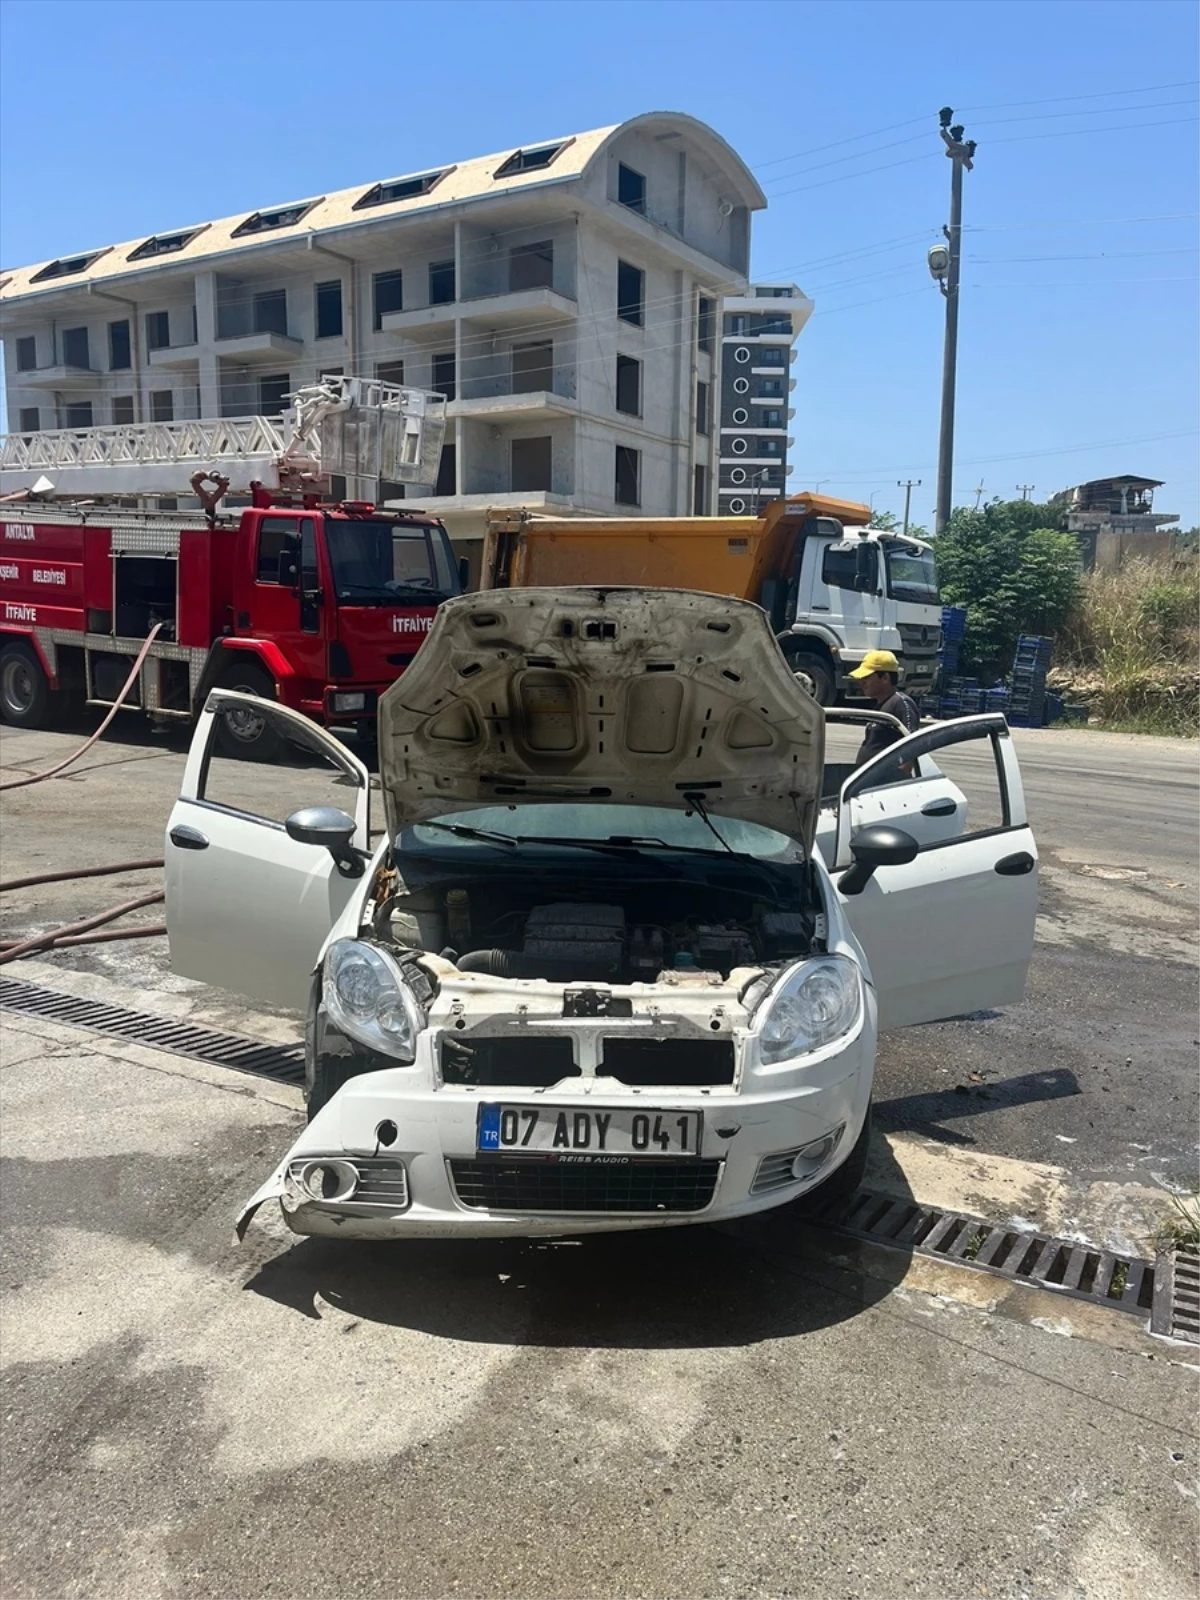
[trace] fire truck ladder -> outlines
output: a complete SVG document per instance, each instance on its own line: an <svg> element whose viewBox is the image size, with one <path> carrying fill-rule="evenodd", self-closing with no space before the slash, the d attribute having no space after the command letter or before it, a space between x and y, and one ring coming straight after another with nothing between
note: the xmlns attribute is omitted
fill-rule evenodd
<svg viewBox="0 0 1200 1600"><path fill-rule="evenodd" d="M297 390L285 418L252 416L58 430L0 436L0 495L31 491L40 497L113 497L186 493L196 471L227 477L231 491L245 494L256 481L269 489L320 490L333 472L354 480L378 480L433 485L445 432L445 397L380 381L336 376Z"/></svg>

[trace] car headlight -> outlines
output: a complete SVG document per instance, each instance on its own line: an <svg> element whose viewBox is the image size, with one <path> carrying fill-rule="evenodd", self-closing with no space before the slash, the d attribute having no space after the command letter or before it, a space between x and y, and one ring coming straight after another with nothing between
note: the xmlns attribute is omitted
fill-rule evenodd
<svg viewBox="0 0 1200 1600"><path fill-rule="evenodd" d="M862 1014L862 983L857 965L843 956L825 956L801 962L788 969L762 1002L754 1018L762 1063L769 1064L811 1053L855 1031Z"/></svg>
<svg viewBox="0 0 1200 1600"><path fill-rule="evenodd" d="M329 1016L338 1029L363 1044L408 1064L415 1060L416 1036L425 1023L419 1004L395 966L378 948L356 940L340 939L330 945L323 962L323 996Z"/></svg>

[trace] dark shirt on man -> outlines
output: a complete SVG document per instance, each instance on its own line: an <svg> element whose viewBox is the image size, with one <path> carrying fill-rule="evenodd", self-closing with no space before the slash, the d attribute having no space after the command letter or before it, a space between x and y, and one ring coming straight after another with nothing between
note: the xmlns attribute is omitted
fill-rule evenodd
<svg viewBox="0 0 1200 1600"><path fill-rule="evenodd" d="M882 723L870 723L854 764L861 766L902 737L899 730L892 726ZM920 712L915 701L897 688L893 695L877 709L899 720L909 732L916 732L920 724Z"/></svg>

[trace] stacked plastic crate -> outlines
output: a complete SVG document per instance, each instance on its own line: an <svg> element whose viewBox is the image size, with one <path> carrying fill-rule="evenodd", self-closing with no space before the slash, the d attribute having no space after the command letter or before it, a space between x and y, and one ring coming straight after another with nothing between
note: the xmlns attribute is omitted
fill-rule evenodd
<svg viewBox="0 0 1200 1600"><path fill-rule="evenodd" d="M939 653L940 667L938 713L942 718L963 715L961 695L961 680L957 677L961 650L966 628L967 612L965 608L946 606L942 613L942 641Z"/></svg>
<svg viewBox="0 0 1200 1600"><path fill-rule="evenodd" d="M1010 707L1007 715L1011 725L1027 727L1042 727L1046 700L1046 678L1051 659L1052 639L1043 636L1019 635L1012 669Z"/></svg>

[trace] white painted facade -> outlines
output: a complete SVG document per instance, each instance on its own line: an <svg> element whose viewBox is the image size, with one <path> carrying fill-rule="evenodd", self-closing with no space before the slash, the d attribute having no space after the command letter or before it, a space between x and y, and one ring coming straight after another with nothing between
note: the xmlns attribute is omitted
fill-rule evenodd
<svg viewBox="0 0 1200 1600"><path fill-rule="evenodd" d="M282 395L330 370L382 376L453 394L440 481L412 498L443 515L455 538L478 539L487 506L522 504L590 514L672 515L710 509L715 473L720 300L746 291L751 213L766 201L741 159L709 128L687 116L651 112L620 125L539 146L526 170L512 171L512 151L445 168L426 193L373 204L369 185L266 213L265 226L241 215L163 237L173 248L147 257L144 240L0 274L0 335L4 340L9 426L14 431L278 411ZM697 428L697 384L707 384L707 431ZM347 485L347 494L375 497L373 484ZM628 314L618 314L622 280ZM618 449L628 451L619 483Z"/></svg>

